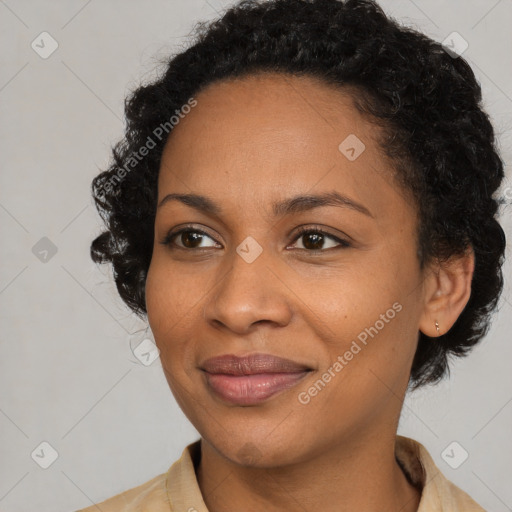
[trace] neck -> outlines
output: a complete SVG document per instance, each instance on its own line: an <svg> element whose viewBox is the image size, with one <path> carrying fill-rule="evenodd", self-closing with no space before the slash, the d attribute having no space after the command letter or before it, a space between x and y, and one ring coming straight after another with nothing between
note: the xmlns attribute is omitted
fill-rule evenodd
<svg viewBox="0 0 512 512"><path fill-rule="evenodd" d="M376 434L341 442L336 446L331 445L314 456L295 464L284 466L259 468L242 466L226 458L204 439L201 439L201 459L197 468L198 483L209 512L228 512L236 509L247 510L265 510L271 512L298 510L322 510L326 512L346 512L356 510L383 512L387 511L416 512L420 499L420 492L408 482L395 458L394 450L396 434L394 430L391 435Z"/></svg>

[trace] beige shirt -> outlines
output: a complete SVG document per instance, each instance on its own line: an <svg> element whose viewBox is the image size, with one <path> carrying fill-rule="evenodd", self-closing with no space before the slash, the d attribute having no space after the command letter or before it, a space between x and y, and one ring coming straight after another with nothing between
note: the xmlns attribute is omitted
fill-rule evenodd
<svg viewBox="0 0 512 512"><path fill-rule="evenodd" d="M199 439L185 448L180 458L164 473L139 486L126 491L102 502L76 512L114 512L208 512L201 493L195 473L194 462L199 460L200 444ZM397 435L395 449L396 457L411 483L423 490L417 512L486 512L463 491L448 480L437 467L425 447L413 439Z"/></svg>

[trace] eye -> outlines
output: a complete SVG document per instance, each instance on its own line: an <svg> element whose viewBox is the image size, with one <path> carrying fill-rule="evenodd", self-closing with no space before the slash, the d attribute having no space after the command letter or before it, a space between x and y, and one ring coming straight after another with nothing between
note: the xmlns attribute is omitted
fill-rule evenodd
<svg viewBox="0 0 512 512"><path fill-rule="evenodd" d="M350 243L324 231L319 228L313 228L301 227L296 237L294 238L294 242L301 239L307 243L302 243L302 247L297 248L311 252L322 251L326 249L332 249L333 247L324 247L324 243L327 238L337 242L334 246L334 248L344 248L351 247Z"/></svg>
<svg viewBox="0 0 512 512"><path fill-rule="evenodd" d="M166 235L166 236L160 243L164 245L173 245L178 248L187 250L202 249L200 248L214 247L218 244L206 233L204 231L187 227L176 232L172 232ZM204 239L209 239L215 242L214 245L204 246L200 246ZM181 240L182 245L176 243L175 240Z"/></svg>
<svg viewBox="0 0 512 512"><path fill-rule="evenodd" d="M323 252L327 249L351 247L351 244L345 240L328 233L322 229L317 227L312 228L300 227L293 241L296 242L301 239L306 242L302 242L302 247L298 247L299 250L303 250L309 252ZM210 236L206 232L189 226L181 229L177 231L168 233L160 243L164 245L169 245L179 249L188 250L193 250L204 249L214 247L219 247L219 244ZM329 239L335 242L334 247L325 247L325 241ZM210 245L200 245L208 239L214 243ZM182 243L175 243L179 241Z"/></svg>

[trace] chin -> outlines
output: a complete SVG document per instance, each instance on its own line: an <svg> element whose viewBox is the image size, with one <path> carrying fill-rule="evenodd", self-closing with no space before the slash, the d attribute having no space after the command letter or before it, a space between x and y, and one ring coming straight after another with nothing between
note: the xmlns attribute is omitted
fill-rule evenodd
<svg viewBox="0 0 512 512"><path fill-rule="evenodd" d="M305 454L301 453L305 446L301 439L295 440L286 430L279 435L269 435L267 429L259 435L246 424L245 427L230 430L226 429L222 433L216 432L209 432L202 436L216 451L231 462L240 466L267 469L296 463L305 458ZM274 428L278 424L274 423Z"/></svg>

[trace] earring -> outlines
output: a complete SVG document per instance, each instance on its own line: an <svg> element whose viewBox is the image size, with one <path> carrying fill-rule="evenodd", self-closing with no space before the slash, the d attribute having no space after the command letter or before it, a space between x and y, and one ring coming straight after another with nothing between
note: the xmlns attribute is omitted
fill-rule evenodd
<svg viewBox="0 0 512 512"><path fill-rule="evenodd" d="M435 322L436 332L437 330L437 334L439 337L440 333L439 324L437 320Z"/></svg>

